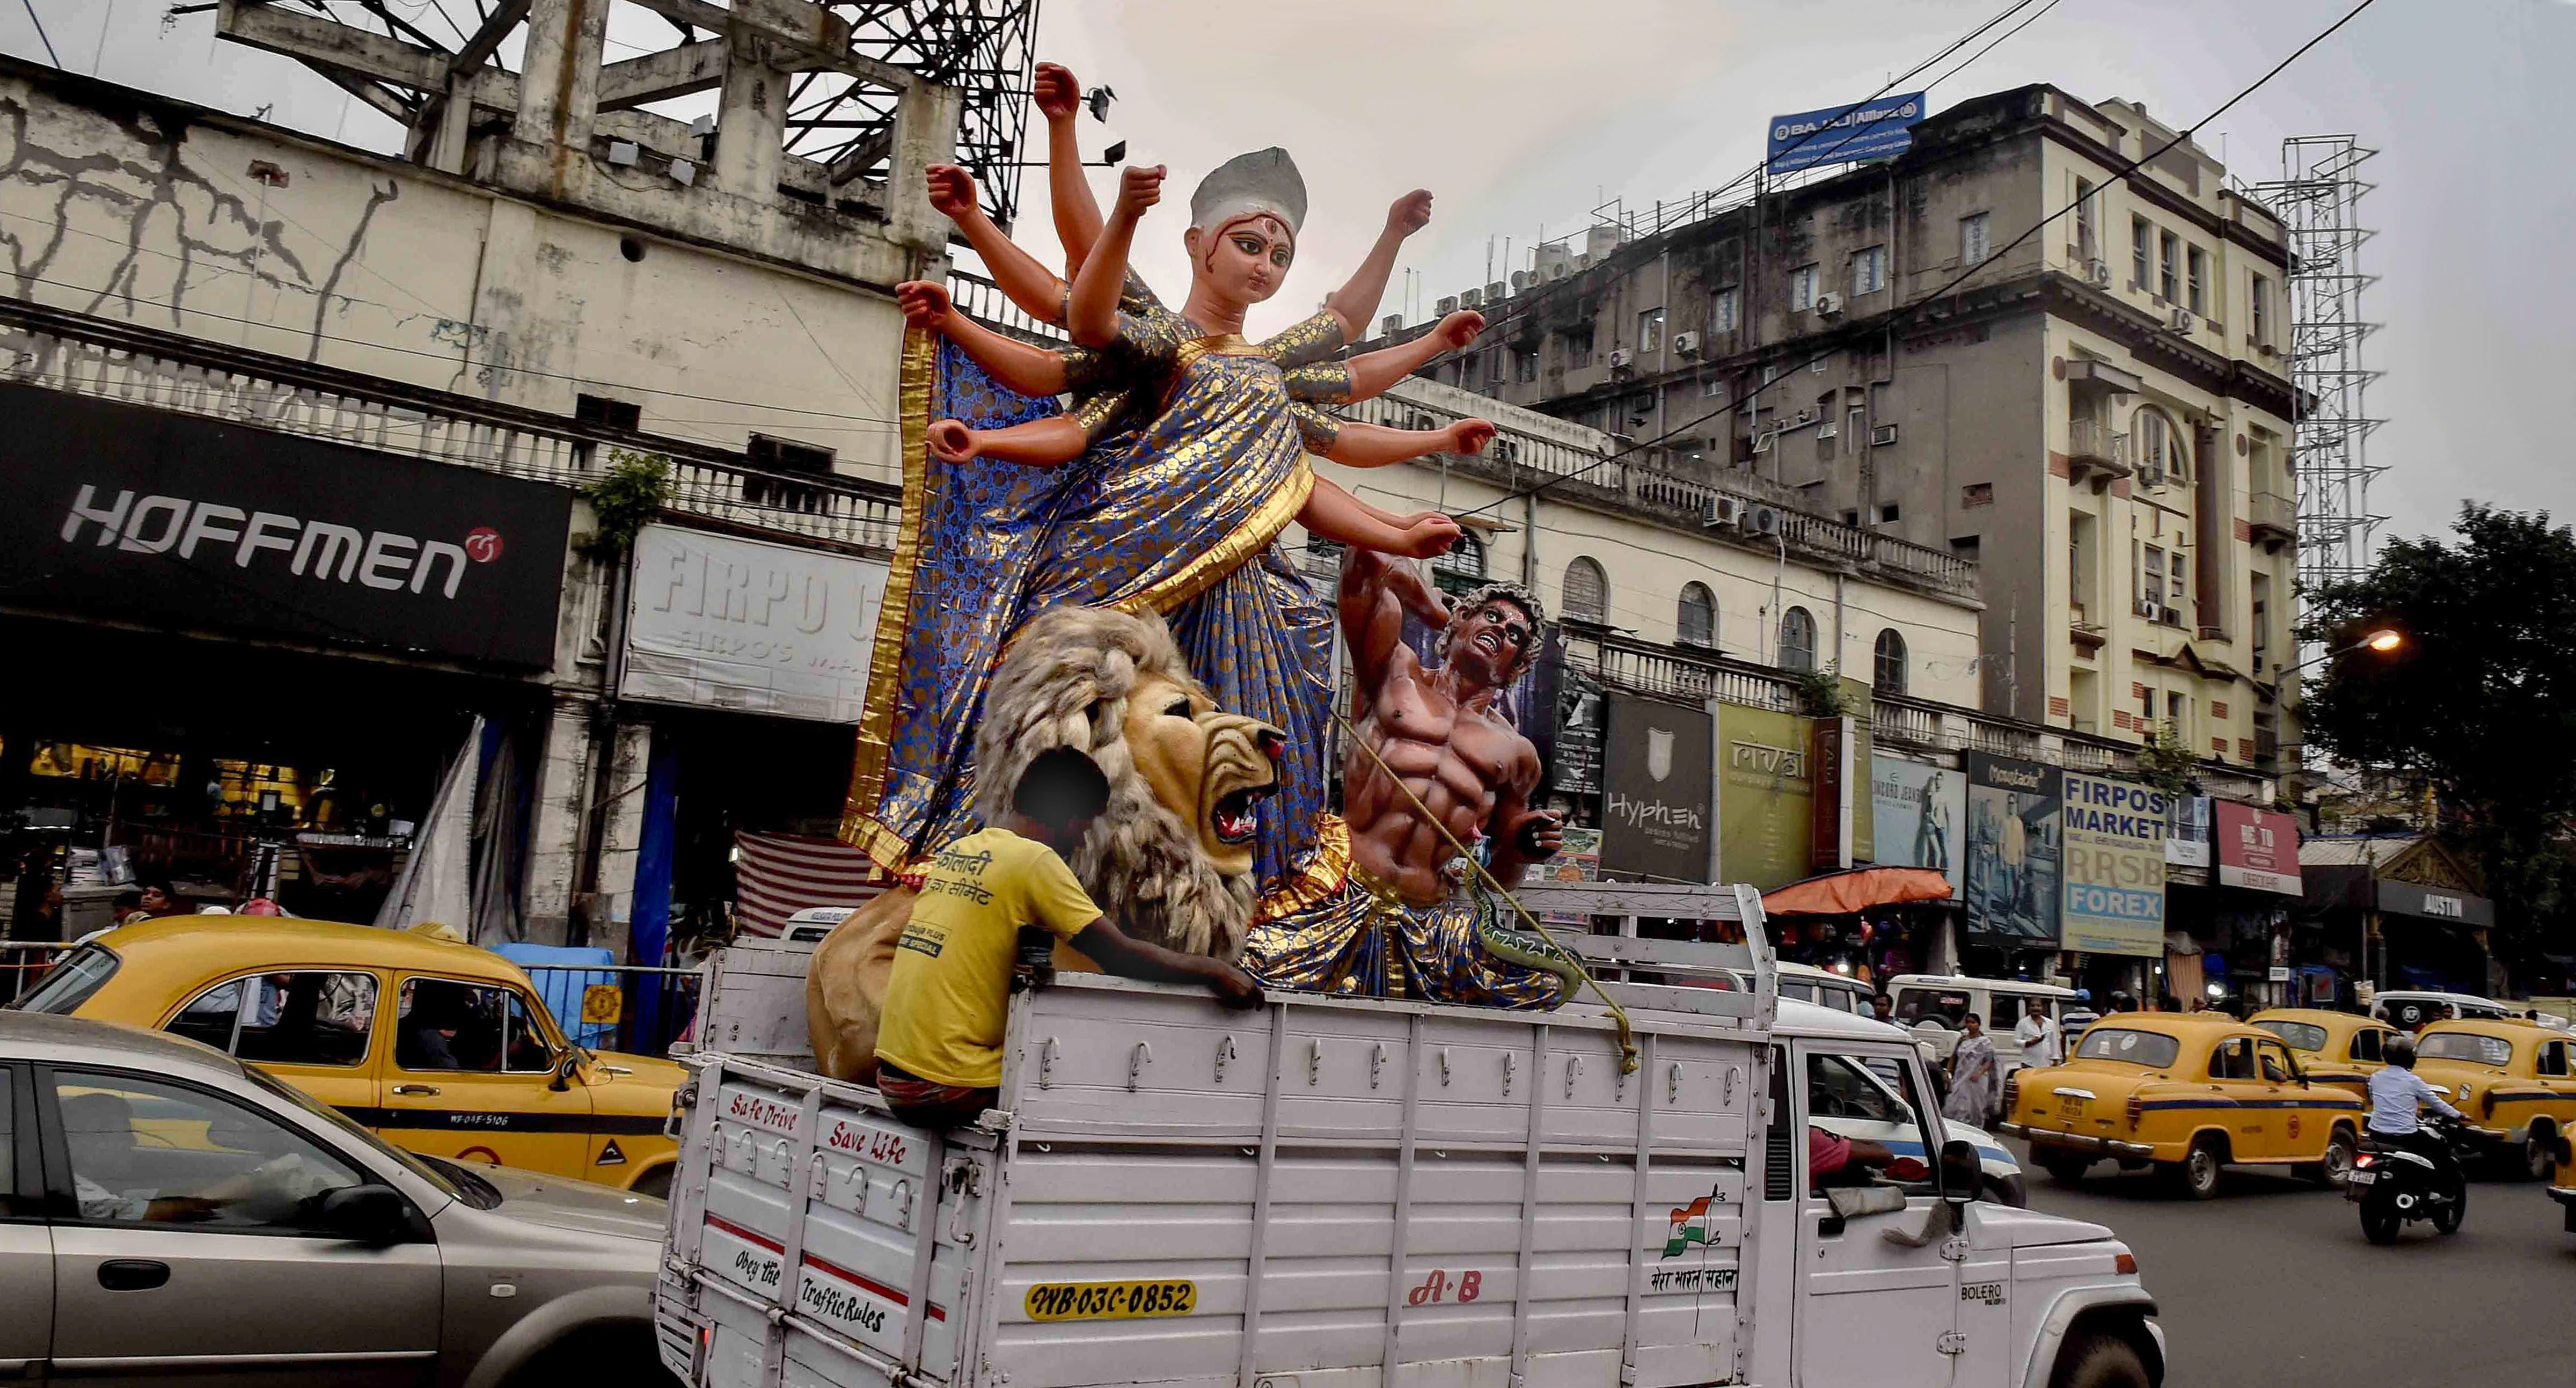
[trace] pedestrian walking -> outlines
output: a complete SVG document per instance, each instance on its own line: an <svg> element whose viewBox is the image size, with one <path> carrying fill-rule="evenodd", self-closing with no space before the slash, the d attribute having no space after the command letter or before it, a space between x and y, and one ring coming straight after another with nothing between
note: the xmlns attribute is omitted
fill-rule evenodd
<svg viewBox="0 0 2576 1388"><path fill-rule="evenodd" d="M1984 1034L1980 1019L1972 1011L1962 1018L1962 1036L1950 1058L1951 1090L1943 1108L1944 1116L1984 1129L1992 1120L1998 1099L1997 1059L1992 1040Z"/></svg>

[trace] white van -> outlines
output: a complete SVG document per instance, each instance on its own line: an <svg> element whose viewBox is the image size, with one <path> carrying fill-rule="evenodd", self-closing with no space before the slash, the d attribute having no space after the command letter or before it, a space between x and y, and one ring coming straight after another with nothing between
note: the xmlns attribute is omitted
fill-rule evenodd
<svg viewBox="0 0 2576 1388"><path fill-rule="evenodd" d="M1981 979L1958 975L1907 974L1894 977L1886 984L1893 1001L1893 1018L1929 1043L1943 1062L1956 1047L1963 1017L1977 1015L1995 1047L2000 1071L2006 1075L2024 1065L2015 1030L2033 998L2043 1002L2045 1015L2062 1025L2064 1011L2076 1002L2076 992L2063 986L2020 980Z"/></svg>
<svg viewBox="0 0 2576 1388"><path fill-rule="evenodd" d="M2470 1019L2474 1020L2497 1019L2520 1014L2497 1001L2479 996L2429 990L2386 990L2375 994L2370 1012L2373 1017L2411 1032L2435 1021Z"/></svg>

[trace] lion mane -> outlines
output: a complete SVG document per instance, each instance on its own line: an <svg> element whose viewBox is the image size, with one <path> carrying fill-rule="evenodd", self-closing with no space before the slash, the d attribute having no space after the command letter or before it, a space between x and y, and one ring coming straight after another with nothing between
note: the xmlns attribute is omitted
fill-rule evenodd
<svg viewBox="0 0 2576 1388"><path fill-rule="evenodd" d="M1237 958L1258 899L1254 873L1227 878L1207 859L1195 827L1158 801L1137 768L1125 731L1128 698L1143 677L1157 674L1203 694L1162 618L1097 608L1062 607L1044 612L1022 627L996 673L978 729L975 750L977 808L987 824L1002 819L1021 776L1037 754L1056 747L1072 747L1093 757L1110 784L1110 804L1070 866L1094 899L1124 914L1118 923L1131 935L1183 952Z"/></svg>

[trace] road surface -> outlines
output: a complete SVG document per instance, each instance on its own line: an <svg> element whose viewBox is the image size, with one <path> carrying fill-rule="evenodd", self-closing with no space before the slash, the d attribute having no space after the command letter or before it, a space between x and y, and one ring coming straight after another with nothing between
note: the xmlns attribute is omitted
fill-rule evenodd
<svg viewBox="0 0 2576 1388"><path fill-rule="evenodd" d="M2144 1282L2159 1301L2175 1388L2407 1388L2419 1385L2576 1383L2576 1235L2564 1231L2562 1211L2537 1183L2476 1180L2463 1230L2447 1239L2413 1223L2393 1248L2367 1244L2354 1209L2337 1194L2268 1170L2231 1169L2218 1199L2196 1202L2160 1184L2151 1172L2122 1173L2105 1161L2077 1189L2060 1186L2027 1164L2032 1207L2108 1225L2135 1250Z"/></svg>

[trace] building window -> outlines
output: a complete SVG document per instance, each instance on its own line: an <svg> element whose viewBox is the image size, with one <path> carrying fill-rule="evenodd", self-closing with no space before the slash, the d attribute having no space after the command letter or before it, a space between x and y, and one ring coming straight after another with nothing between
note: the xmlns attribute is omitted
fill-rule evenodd
<svg viewBox="0 0 2576 1388"><path fill-rule="evenodd" d="M2163 599L2165 576L2166 553L2160 545L2142 545L2140 565L2134 581L2138 604L2138 615L2154 619Z"/></svg>
<svg viewBox="0 0 2576 1388"><path fill-rule="evenodd" d="M1637 349L1640 355L1661 352L1665 313L1664 309L1658 308L1639 313L1637 328Z"/></svg>
<svg viewBox="0 0 2576 1388"><path fill-rule="evenodd" d="M1712 298L1710 316L1710 332L1715 333L1733 333L1739 328L1740 297L1738 288L1730 286L1716 290Z"/></svg>
<svg viewBox="0 0 2576 1388"><path fill-rule="evenodd" d="M1457 378L1456 383L1460 388L1472 390L1477 374L1478 358L1476 354L1471 353L1461 356L1457 361Z"/></svg>
<svg viewBox="0 0 2576 1388"><path fill-rule="evenodd" d="M2178 236L2170 232L2160 232L2158 240L2158 296L2169 303L2178 302L2180 297L2178 290L2180 243Z"/></svg>
<svg viewBox="0 0 2576 1388"><path fill-rule="evenodd" d="M1587 556L1579 556L1568 564L1563 580L1561 607L1567 618L1606 624L1609 592L1605 571L1598 562Z"/></svg>
<svg viewBox="0 0 2576 1388"><path fill-rule="evenodd" d="M1971 266L1981 263L1991 255L1990 238L1990 217L1988 213L1981 212L1960 218L1960 257L1963 264ZM2089 228L2082 233L2089 238Z"/></svg>
<svg viewBox="0 0 2576 1388"><path fill-rule="evenodd" d="M2145 290L2151 283L2151 264L2152 226L2144 217L2132 217L2132 289Z"/></svg>
<svg viewBox="0 0 2576 1388"><path fill-rule="evenodd" d="M1892 502L1883 504L1879 508L1879 520L1881 524L1892 524L1898 522L1900 518L1900 508L1898 504Z"/></svg>
<svg viewBox="0 0 2576 1388"><path fill-rule="evenodd" d="M1700 394L1703 399L1716 400L1723 400L1726 394L1726 384L1723 378L1718 376L1703 377L1700 383Z"/></svg>
<svg viewBox="0 0 2576 1388"><path fill-rule="evenodd" d="M1793 270L1790 277L1790 302L1793 311L1807 311L1814 308L1817 296L1819 266L1808 263Z"/></svg>
<svg viewBox="0 0 2576 1388"><path fill-rule="evenodd" d="M1879 633L1874 647L1873 686L1877 693L1903 695L1907 688L1907 648L1901 634L1892 627Z"/></svg>
<svg viewBox="0 0 2576 1388"><path fill-rule="evenodd" d="M1713 648L1716 644L1716 615L1713 594L1706 585L1691 581L1683 587L1677 608L1676 643Z"/></svg>
<svg viewBox="0 0 2576 1388"><path fill-rule="evenodd" d="M1495 382L1500 382L1505 378L1506 364L1504 351L1496 350L1487 354L1489 379Z"/></svg>
<svg viewBox="0 0 2576 1388"><path fill-rule="evenodd" d="M2089 262L2100 257L2101 252L2098 234L2098 219L2095 195L2098 186L2091 181L2080 177L2075 180L2076 227L2077 235L2074 257L2080 262Z"/></svg>
<svg viewBox="0 0 2576 1388"><path fill-rule="evenodd" d="M2250 340L2255 346L2273 346L2271 332L2271 281L2265 276L2256 273L2251 280L2250 307Z"/></svg>
<svg viewBox="0 0 2576 1388"><path fill-rule="evenodd" d="M2194 246L2187 251L2188 307L2196 315L2207 316L2208 253L2201 248Z"/></svg>
<svg viewBox="0 0 2576 1388"><path fill-rule="evenodd" d="M1589 324L1580 328L1568 331L1565 336L1566 346L1570 366L1577 368L1589 367L1593 353L1593 334Z"/></svg>
<svg viewBox="0 0 2576 1388"><path fill-rule="evenodd" d="M1524 383L1535 382L1538 374L1538 353L1536 347L1514 347L1511 351L1514 379Z"/></svg>
<svg viewBox="0 0 2576 1388"><path fill-rule="evenodd" d="M1444 588L1461 588L1482 582L1486 576L1486 551L1480 538L1473 530L1463 532L1449 551L1431 559L1431 570Z"/></svg>
<svg viewBox="0 0 2576 1388"><path fill-rule="evenodd" d="M1852 273L1853 294L1857 295L1873 293L1885 288L1886 257L1884 245L1873 245L1860 250L1853 258Z"/></svg>
<svg viewBox="0 0 2576 1388"><path fill-rule="evenodd" d="M1790 607L1780 621L1778 663L1781 668L1797 671L1813 670L1816 665L1816 628L1812 616L1802 607Z"/></svg>
<svg viewBox="0 0 2576 1388"><path fill-rule="evenodd" d="M2272 584L2268 574L2258 572L2251 575L2251 621L2250 642L2253 672L2259 678L2267 672L2271 641L2270 616Z"/></svg>
<svg viewBox="0 0 2576 1388"><path fill-rule="evenodd" d="M2168 484L2180 485L2188 482L2189 460L2180 436L2180 427L2161 411L2151 408L2138 411L2136 419L2139 466L2142 484L2151 487Z"/></svg>

